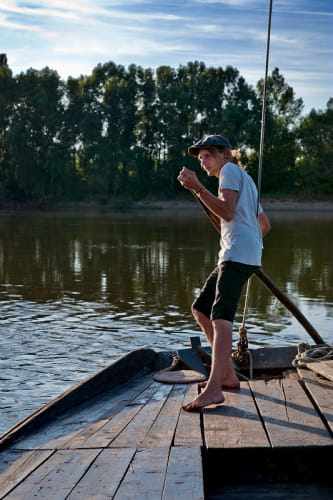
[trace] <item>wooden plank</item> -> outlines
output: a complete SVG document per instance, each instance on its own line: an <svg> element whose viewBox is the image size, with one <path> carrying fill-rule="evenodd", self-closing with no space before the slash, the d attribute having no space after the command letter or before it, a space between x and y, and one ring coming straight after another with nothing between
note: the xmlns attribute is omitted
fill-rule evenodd
<svg viewBox="0 0 333 500"><path fill-rule="evenodd" d="M33 472L6 497L6 500L26 500L29 498L38 498L38 500L64 500L76 484L85 473L101 450L97 449L95 450L79 450L74 452L71 450L60 450L56 452L45 462Z"/></svg>
<svg viewBox="0 0 333 500"><path fill-rule="evenodd" d="M0 477L0 498L3 498L7 494L30 474L39 466L52 455L53 451L47 450L35 450L26 452L22 452L10 450L7 450L1 453L1 461L0 468L1 472Z"/></svg>
<svg viewBox="0 0 333 500"><path fill-rule="evenodd" d="M180 499L185 500L204 500L204 489L203 474L201 450L200 446L186 447L175 447L171 448L170 453L162 500Z"/></svg>
<svg viewBox="0 0 333 500"><path fill-rule="evenodd" d="M297 353L297 346L285 346L283 347L273 347L275 348L264 347L255 349L251 349L252 367L255 370L269 371L270 370L284 370L292 368L292 363Z"/></svg>
<svg viewBox="0 0 333 500"><path fill-rule="evenodd" d="M142 448L138 449L124 479L121 484L113 499L116 500L125 500L142 499L153 500L161 498L165 479L169 453L169 448L165 447L159 448L156 447L152 448Z"/></svg>
<svg viewBox="0 0 333 500"><path fill-rule="evenodd" d="M108 447L113 440L124 430L142 408L140 405L131 405L124 408L111 419L109 420L95 432L93 426L88 427L86 432L81 434L65 445L71 448L85 448Z"/></svg>
<svg viewBox="0 0 333 500"><path fill-rule="evenodd" d="M157 390L148 401L143 401L144 404L133 420L129 423L109 445L112 447L141 447L146 435L153 424L171 390L173 386L160 384L156 382ZM139 403L140 399L135 402Z"/></svg>
<svg viewBox="0 0 333 500"><path fill-rule="evenodd" d="M155 383L150 374L150 384L143 391L138 394L138 391L127 393L125 398L122 398L122 405L117 405L116 410L110 417L99 422L91 424L64 444L63 448L86 448L107 447L114 438L122 431L141 409L143 405L147 403L159 388L159 384ZM126 401L126 406L123 405Z"/></svg>
<svg viewBox="0 0 333 500"><path fill-rule="evenodd" d="M112 410L114 403L108 392L108 400L103 394L103 397L97 397L70 410L46 423L37 429L34 429L13 443L12 447L16 449L54 449L61 448L64 442L66 442L92 422L97 421L103 417L107 410Z"/></svg>
<svg viewBox="0 0 333 500"><path fill-rule="evenodd" d="M326 361L318 361L311 363L307 363L307 368L321 375L327 379L331 381L333 381L333 360L330 360Z"/></svg>
<svg viewBox="0 0 333 500"><path fill-rule="evenodd" d="M104 449L96 459L92 465L67 498L69 500L76 500L89 499L100 500L113 497L117 490L127 470L136 450L131 448L126 448L122 449Z"/></svg>
<svg viewBox="0 0 333 500"><path fill-rule="evenodd" d="M273 448L298 446L297 447L333 445L333 441L324 425L298 381L293 379L279 380L278 379L266 381L262 380L254 381L250 381L251 388L255 396L258 407L266 428L271 444Z"/></svg>
<svg viewBox="0 0 333 500"><path fill-rule="evenodd" d="M153 424L149 430L142 444L143 447L147 447L158 446L158 447L171 446L174 436L179 416L187 387L186 385L175 385L172 389L164 405Z"/></svg>
<svg viewBox="0 0 333 500"><path fill-rule="evenodd" d="M25 437L14 443L13 446L18 449L53 449L68 448L72 446L69 443L86 432L86 427L97 429L104 424L123 407L135 398L142 394L152 383L152 375L150 375L134 380L129 383L107 391L103 394L99 395L56 418L43 426L39 429L34 430Z"/></svg>
<svg viewBox="0 0 333 500"><path fill-rule="evenodd" d="M176 430L174 441L174 446L192 446L197 445L202 446L201 417L199 412L187 412L182 410L179 416L178 424ZM188 386L183 403L184 406L196 398L198 394L198 388L197 384L192 384Z"/></svg>
<svg viewBox="0 0 333 500"><path fill-rule="evenodd" d="M215 407L208 407L203 409L204 429L204 438L208 449L227 448L266 448L270 446L259 416L249 387L248 382L241 382L240 389L227 389L223 391L226 399L224 403Z"/></svg>
<svg viewBox="0 0 333 500"><path fill-rule="evenodd" d="M284 346L282 347L266 347L250 349L251 356L251 368L256 371L271 371L293 369L292 363L297 353L297 346ZM206 358L209 365L209 357L211 353L211 348L207 346L198 350L199 354L207 355L203 357ZM249 365L245 366L241 365L238 369L243 370L248 370L250 367ZM233 360L237 367L236 359L233 358ZM233 354L238 352L236 349Z"/></svg>
<svg viewBox="0 0 333 500"><path fill-rule="evenodd" d="M297 370L311 396L315 402L322 417L333 434L333 382L320 378L317 374L311 371L304 369L298 368Z"/></svg>
<svg viewBox="0 0 333 500"><path fill-rule="evenodd" d="M107 388L113 388L122 383L128 381L130 377L144 371L148 371L156 358L156 353L150 349L141 349L131 352L123 356L108 366L98 371L98 372L72 387L43 406L25 418L0 437L0 450L3 449L11 443L32 430L37 428L69 409L101 393Z"/></svg>

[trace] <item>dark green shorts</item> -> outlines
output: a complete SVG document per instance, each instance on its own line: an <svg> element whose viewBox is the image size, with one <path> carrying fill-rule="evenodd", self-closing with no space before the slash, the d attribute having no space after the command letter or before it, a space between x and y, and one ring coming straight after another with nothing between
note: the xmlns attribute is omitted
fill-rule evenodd
<svg viewBox="0 0 333 500"><path fill-rule="evenodd" d="M226 261L216 267L207 279L201 291L199 296L194 302L192 307L204 314L211 319L224 319L233 322L235 316L238 303L243 287L248 279L258 267L231 261Z"/></svg>

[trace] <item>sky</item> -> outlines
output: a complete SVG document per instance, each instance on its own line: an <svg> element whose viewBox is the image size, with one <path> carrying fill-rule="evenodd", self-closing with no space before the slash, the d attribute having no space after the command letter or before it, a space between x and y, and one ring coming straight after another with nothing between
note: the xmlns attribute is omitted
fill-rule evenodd
<svg viewBox="0 0 333 500"><path fill-rule="evenodd" d="M47 66L57 71L62 79L90 74L95 66L110 62L127 67L131 64L152 69L165 65L175 68L193 61L202 61L207 66L221 67L234 66L249 85L255 86L259 79L264 78L269 6L269 0L52 0L0 0L0 53L7 53L8 63L14 75L32 68L39 70ZM303 115L313 109L325 111L328 99L333 96L333 0L273 0L269 64L269 74L277 67L288 85L293 88L296 98L302 98L304 103Z"/></svg>

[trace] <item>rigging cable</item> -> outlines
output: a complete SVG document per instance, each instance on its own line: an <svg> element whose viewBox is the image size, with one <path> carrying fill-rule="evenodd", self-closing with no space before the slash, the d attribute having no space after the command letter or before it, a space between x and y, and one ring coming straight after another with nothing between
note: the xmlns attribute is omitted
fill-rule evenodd
<svg viewBox="0 0 333 500"><path fill-rule="evenodd" d="M272 8L273 0L270 0L269 5L268 26L267 33L266 52L265 71L262 103L261 126L259 158L258 171L257 190L258 192L256 214L258 218L261 193L262 167L263 163L264 138L265 134L265 120L266 112L267 90L268 71L269 61L270 39L271 28ZM245 326L249 302L251 282L251 276L247 282L243 314L242 325L239 329L240 341L239 339L238 351L241 362L242 353L246 356L246 352L248 345L246 330Z"/></svg>
<svg viewBox="0 0 333 500"><path fill-rule="evenodd" d="M268 22L267 38L266 49L266 55L265 72L263 94L261 123L260 149L259 152L258 178L258 184L257 215L258 215L260 201L261 191L262 168L263 160L264 141L265 129L266 104L267 98L267 91L268 69L269 61L270 39L271 28L272 8L273 0L270 0Z"/></svg>

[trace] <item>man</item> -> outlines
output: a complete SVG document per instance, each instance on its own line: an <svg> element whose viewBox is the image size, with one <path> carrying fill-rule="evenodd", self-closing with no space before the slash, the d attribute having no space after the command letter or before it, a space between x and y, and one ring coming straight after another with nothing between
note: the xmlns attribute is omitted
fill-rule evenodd
<svg viewBox="0 0 333 500"><path fill-rule="evenodd" d="M225 400L221 389L222 385L226 387L239 387L239 382L231 361L233 321L243 286L255 270L261 265L262 245L262 238L270 229L270 223L258 201L257 189L251 177L238 165L234 163L229 142L223 136L211 135L205 137L189 148L189 154L198 158L202 167L209 176L214 176L219 179L218 198L200 183L195 173L184 166L178 176L179 181L185 188L194 192L208 209L221 219L221 231L220 248L217 266L208 278L199 296L192 305L192 314L212 346L212 365L208 381L201 385L204 389L192 402L183 407L186 411L221 403Z"/></svg>

